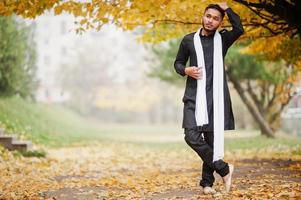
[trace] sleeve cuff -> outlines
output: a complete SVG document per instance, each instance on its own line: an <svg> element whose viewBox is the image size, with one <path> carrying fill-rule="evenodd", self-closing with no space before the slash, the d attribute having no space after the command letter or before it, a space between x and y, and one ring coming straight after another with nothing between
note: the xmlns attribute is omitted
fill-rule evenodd
<svg viewBox="0 0 301 200"><path fill-rule="evenodd" d="M229 6L225 11L225 12L229 13L227 12L232 12L232 10Z"/></svg>

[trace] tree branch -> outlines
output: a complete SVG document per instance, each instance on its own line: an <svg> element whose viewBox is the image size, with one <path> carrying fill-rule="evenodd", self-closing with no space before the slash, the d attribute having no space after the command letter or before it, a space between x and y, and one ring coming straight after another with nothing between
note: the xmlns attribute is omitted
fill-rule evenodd
<svg viewBox="0 0 301 200"><path fill-rule="evenodd" d="M263 109L261 104L257 96L254 92L251 86L250 81L248 78L247 83L247 90L250 95L252 99L256 105L259 111L259 112L263 113Z"/></svg>

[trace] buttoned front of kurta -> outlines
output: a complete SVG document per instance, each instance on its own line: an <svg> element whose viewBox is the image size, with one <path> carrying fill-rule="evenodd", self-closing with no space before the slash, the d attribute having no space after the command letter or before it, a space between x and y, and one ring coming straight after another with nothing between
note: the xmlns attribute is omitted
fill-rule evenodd
<svg viewBox="0 0 301 200"><path fill-rule="evenodd" d="M204 36L200 34L204 55L205 66L206 72L206 86L207 108L208 113L209 123L199 128L205 131L213 131L214 118L213 115L213 67L213 40L214 34L208 36ZM197 128L195 117L195 105L197 84L197 80L189 76L187 76L185 91L184 95L182 100L184 104L183 117L183 121L182 128ZM176 72L185 77L185 70L186 64L189 58L189 66L197 66L197 59L193 41L194 32L187 35L182 39L176 59L174 65ZM239 16L229 7L226 11L233 29L229 31L225 29L219 31L221 35L222 39L222 44L223 60L225 56L229 47L238 39L241 34L243 34L244 30L241 24ZM231 130L235 129L234 119L229 91L225 72L225 68L223 68L224 72L224 119L224 130Z"/></svg>
<svg viewBox="0 0 301 200"><path fill-rule="evenodd" d="M209 121L209 124L203 126L203 127L200 128L206 130L214 128L213 127L213 42L214 34L208 36L204 36L200 34L201 41L203 49L205 66L206 72L206 87L207 107Z"/></svg>

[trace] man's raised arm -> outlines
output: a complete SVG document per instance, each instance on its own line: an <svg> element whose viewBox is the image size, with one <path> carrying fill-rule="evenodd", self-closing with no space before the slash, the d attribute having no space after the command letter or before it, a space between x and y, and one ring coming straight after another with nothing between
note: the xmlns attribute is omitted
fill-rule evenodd
<svg viewBox="0 0 301 200"><path fill-rule="evenodd" d="M224 9L227 14L227 15L232 26L232 30L231 31L227 31L224 33L225 41L224 41L228 49L244 32L244 29L242 25L240 17L229 7L228 8L227 4L219 4L222 9Z"/></svg>

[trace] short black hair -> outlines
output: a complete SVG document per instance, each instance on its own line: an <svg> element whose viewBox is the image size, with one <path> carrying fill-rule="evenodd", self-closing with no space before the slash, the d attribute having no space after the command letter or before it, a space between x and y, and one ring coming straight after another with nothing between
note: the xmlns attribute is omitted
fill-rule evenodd
<svg viewBox="0 0 301 200"><path fill-rule="evenodd" d="M209 4L205 9L204 13L205 12L209 9L209 8L218 10L220 12L222 19L223 19L225 15L225 11L217 4Z"/></svg>

